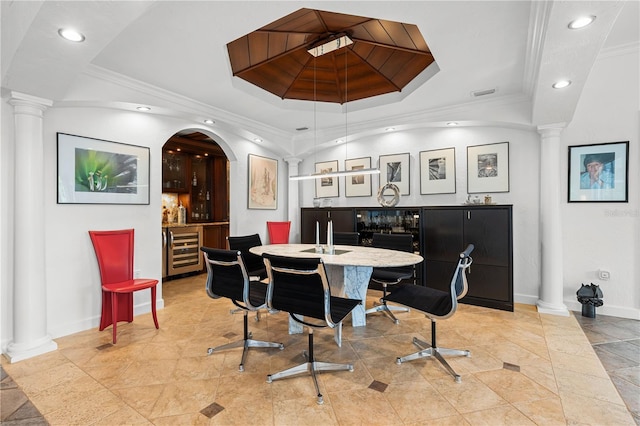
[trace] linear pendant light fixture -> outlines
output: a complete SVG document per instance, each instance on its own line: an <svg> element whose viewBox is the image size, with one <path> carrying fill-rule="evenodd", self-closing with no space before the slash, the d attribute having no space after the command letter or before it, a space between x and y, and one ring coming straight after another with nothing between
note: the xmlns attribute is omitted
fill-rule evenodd
<svg viewBox="0 0 640 426"><path fill-rule="evenodd" d="M293 181L300 180L304 180L319 179L331 177L349 176L366 175L379 174L380 170L376 168L370 168L366 169L358 169L317 173L313 173L308 175L302 175L290 176L289 179ZM348 36L343 35L327 42L309 49L307 52L316 58L352 44L353 42ZM346 102L345 105L345 160L346 158L346 147L348 143L347 120ZM345 54L345 94L348 90L347 77L347 59ZM314 68L314 102L316 102L315 89L315 65ZM316 111L314 106L314 132L317 128L315 123ZM348 95L346 98L348 104Z"/></svg>

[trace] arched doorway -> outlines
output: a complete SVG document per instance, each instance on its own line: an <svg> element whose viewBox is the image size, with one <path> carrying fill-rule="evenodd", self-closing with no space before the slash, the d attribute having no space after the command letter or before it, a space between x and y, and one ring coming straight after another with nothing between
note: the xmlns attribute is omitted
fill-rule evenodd
<svg viewBox="0 0 640 426"><path fill-rule="evenodd" d="M223 149L209 136L196 130L183 130L173 135L164 145L162 151L162 201L163 233L163 278L170 278L188 273L202 272L204 268L199 250L200 246L219 248L226 248L226 238L229 233L229 161Z"/></svg>

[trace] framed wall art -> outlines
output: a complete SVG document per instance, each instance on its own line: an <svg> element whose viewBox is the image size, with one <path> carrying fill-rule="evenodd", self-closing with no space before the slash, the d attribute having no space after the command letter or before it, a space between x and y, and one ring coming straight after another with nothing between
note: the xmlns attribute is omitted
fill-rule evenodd
<svg viewBox="0 0 640 426"><path fill-rule="evenodd" d="M509 142L499 143L467 147L467 193L475 193L509 192Z"/></svg>
<svg viewBox="0 0 640 426"><path fill-rule="evenodd" d="M386 184L389 183L395 184L400 190L400 195L410 195L410 157L409 153L404 153L402 154L388 155L380 156L379 159L380 178L379 186L381 187Z"/></svg>
<svg viewBox="0 0 640 426"><path fill-rule="evenodd" d="M360 175L345 176L345 196L348 197L371 196L372 194L371 174L364 174ZM371 157L362 157L364 158L349 159L345 160L345 170L347 171L371 168Z"/></svg>
<svg viewBox="0 0 640 426"><path fill-rule="evenodd" d="M568 169L569 173L568 186L568 202L628 202L628 157L629 141L599 144L572 146L568 146Z"/></svg>
<svg viewBox="0 0 640 426"><path fill-rule="evenodd" d="M149 204L150 148L63 133L57 133L57 204Z"/></svg>
<svg viewBox="0 0 640 426"><path fill-rule="evenodd" d="M252 154L248 154L248 209L269 209L273 210L277 209L278 185L278 160Z"/></svg>
<svg viewBox="0 0 640 426"><path fill-rule="evenodd" d="M334 176L329 177L324 177L315 179L316 193L316 198L339 197L339 186L338 177ZM315 173L320 173L338 172L338 160L334 160L319 163L315 163Z"/></svg>
<svg viewBox="0 0 640 426"><path fill-rule="evenodd" d="M456 193L456 178L455 155L455 148L447 148L445 149L425 151L420 152L420 191L421 195L434 194Z"/></svg>

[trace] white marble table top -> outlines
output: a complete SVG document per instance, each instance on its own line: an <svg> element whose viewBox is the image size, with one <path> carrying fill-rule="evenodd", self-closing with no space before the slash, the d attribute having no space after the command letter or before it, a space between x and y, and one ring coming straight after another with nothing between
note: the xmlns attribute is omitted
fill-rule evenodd
<svg viewBox="0 0 640 426"><path fill-rule="evenodd" d="M320 257L325 264L339 266L358 266L381 267L396 267L417 264L423 261L422 256L415 254L401 251L361 246L357 246L335 245L335 254L320 253L315 253L315 244L273 244L253 247L249 251L257 255L261 255L266 252L270 254L293 257L306 257L313 258Z"/></svg>

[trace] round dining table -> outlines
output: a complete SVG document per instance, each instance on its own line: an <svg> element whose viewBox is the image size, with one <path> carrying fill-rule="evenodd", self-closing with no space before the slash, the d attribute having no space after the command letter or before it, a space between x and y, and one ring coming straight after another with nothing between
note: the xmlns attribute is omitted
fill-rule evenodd
<svg viewBox="0 0 640 426"><path fill-rule="evenodd" d="M335 245L331 252L326 245L318 248L313 244L273 244L253 247L249 251L259 256L265 253L283 256L303 258L321 258L325 266L332 294L357 299L363 302L352 311L352 327L366 326L366 297L370 278L374 267L397 267L417 264L423 261L422 256L412 253L394 250L361 246ZM297 333L302 332L302 327L298 324L290 321L289 333ZM341 331L336 329L336 342L341 345Z"/></svg>

